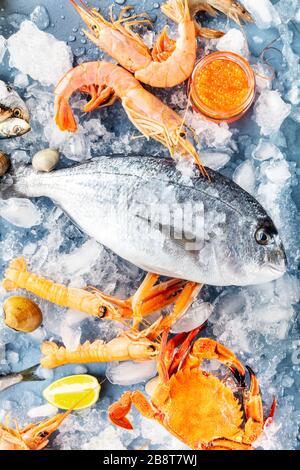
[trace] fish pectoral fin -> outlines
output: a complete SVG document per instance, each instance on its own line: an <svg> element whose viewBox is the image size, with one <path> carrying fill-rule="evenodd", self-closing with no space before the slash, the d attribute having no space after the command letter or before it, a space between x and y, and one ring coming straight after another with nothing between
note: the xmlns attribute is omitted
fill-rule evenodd
<svg viewBox="0 0 300 470"><path fill-rule="evenodd" d="M179 228L174 226L174 224L162 224L162 223L152 219L150 216L144 216L140 214L136 214L136 217L143 221L147 223L148 227L152 227L153 229L157 230L168 239L173 241L179 248L183 250L198 251L201 247L203 241L198 239L197 235L191 231L186 230L186 228L181 227Z"/></svg>

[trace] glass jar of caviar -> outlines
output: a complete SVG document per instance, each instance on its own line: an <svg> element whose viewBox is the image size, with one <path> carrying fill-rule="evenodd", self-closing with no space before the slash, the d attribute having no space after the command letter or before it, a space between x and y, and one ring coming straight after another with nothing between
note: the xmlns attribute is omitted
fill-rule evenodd
<svg viewBox="0 0 300 470"><path fill-rule="evenodd" d="M251 106L253 102L255 94L255 75L253 70L248 61L243 57L231 52L216 52L206 56L198 62L191 77L189 87L189 94L194 108L209 119L218 122L233 122L243 116Z"/></svg>

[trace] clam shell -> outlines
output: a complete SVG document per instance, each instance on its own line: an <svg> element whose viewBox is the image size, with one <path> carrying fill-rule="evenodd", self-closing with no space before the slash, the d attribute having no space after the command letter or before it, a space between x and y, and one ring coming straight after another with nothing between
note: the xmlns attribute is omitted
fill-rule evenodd
<svg viewBox="0 0 300 470"><path fill-rule="evenodd" d="M41 310L36 303L26 297L22 296L11 296L5 300L3 307L4 315L4 321L7 326L15 330L22 332L31 332L37 329L41 324L43 319Z"/></svg>
<svg viewBox="0 0 300 470"><path fill-rule="evenodd" d="M10 160L8 158L4 153L0 152L0 176L2 176L6 173L9 168L10 164Z"/></svg>
<svg viewBox="0 0 300 470"><path fill-rule="evenodd" d="M38 171L45 172L49 172L53 170L55 168L59 161L59 153L56 149L52 149L48 148L39 151L33 156L32 163L33 168Z"/></svg>

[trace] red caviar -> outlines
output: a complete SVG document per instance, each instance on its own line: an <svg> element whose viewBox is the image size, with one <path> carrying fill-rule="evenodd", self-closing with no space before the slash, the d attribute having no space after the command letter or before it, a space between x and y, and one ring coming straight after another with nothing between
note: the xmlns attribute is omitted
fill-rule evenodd
<svg viewBox="0 0 300 470"><path fill-rule="evenodd" d="M193 73L190 85L190 93L191 99L195 107L205 116L211 119L219 122L224 121L230 122L238 119L247 111L253 102L255 93L255 75L248 61L239 55L229 52L217 52L207 56L198 62Z"/></svg>

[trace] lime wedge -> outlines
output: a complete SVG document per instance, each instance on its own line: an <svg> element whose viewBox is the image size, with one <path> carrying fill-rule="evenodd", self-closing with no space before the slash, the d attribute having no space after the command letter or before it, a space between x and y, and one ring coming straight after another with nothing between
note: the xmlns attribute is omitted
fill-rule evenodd
<svg viewBox="0 0 300 470"><path fill-rule="evenodd" d="M82 409L90 407L98 401L101 386L95 377L88 375L73 375L62 378L50 384L43 392L43 396L49 403L58 408L66 410L71 408L76 409Z"/></svg>

